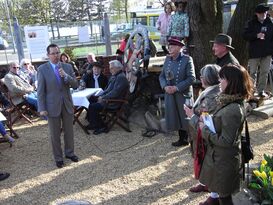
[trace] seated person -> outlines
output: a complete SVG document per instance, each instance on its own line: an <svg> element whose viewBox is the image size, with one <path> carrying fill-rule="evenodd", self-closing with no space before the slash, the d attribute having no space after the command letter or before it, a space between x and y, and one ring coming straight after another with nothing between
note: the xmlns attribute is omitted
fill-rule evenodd
<svg viewBox="0 0 273 205"><path fill-rule="evenodd" d="M24 80L23 78L19 76L19 65L15 62L11 62L9 66L9 70L8 74L6 74L4 78L4 82L8 89L11 98L13 103L17 105L25 101L26 100L29 104L33 105L37 110L37 94L34 90L34 87L30 85L28 81Z"/></svg>
<svg viewBox="0 0 273 205"><path fill-rule="evenodd" d="M0 132L4 139L6 139L9 143L13 143L15 140L15 139L8 135L5 128L3 123L0 121Z"/></svg>
<svg viewBox="0 0 273 205"><path fill-rule="evenodd" d="M25 80L29 82L29 84L33 85L37 84L37 72L34 67L31 63L29 59L22 59L20 63L20 69L18 73L20 77L21 77Z"/></svg>
<svg viewBox="0 0 273 205"><path fill-rule="evenodd" d="M99 134L103 132L107 132L107 128L100 116L99 114L103 109L106 105L105 100L110 99L120 99L124 98L127 93L129 85L125 75L122 70L123 70L123 65L117 60L113 60L109 62L109 68L112 75L106 88L102 94L102 95L97 98L95 102L90 102L90 104L88 110L88 118L89 124L86 129L94 129L94 130L93 134ZM111 103L113 104L108 105L107 104L108 108L112 108L114 109L119 107L119 104L115 103Z"/></svg>
<svg viewBox="0 0 273 205"><path fill-rule="evenodd" d="M104 90L108 83L108 79L102 72L103 67L101 63L99 62L93 62L92 65L92 72L87 72L86 75L83 76L83 80L85 83L86 88L102 88Z"/></svg>
<svg viewBox="0 0 273 205"><path fill-rule="evenodd" d="M64 52L60 55L60 61L64 63L67 63L71 65L75 73L76 77L80 76L79 71L75 63L75 62L70 59L69 55Z"/></svg>
<svg viewBox="0 0 273 205"><path fill-rule="evenodd" d="M91 71L92 69L92 63L95 62L96 62L95 55L93 53L89 53L87 56L87 62L81 67L79 72L82 76L86 74L87 71Z"/></svg>

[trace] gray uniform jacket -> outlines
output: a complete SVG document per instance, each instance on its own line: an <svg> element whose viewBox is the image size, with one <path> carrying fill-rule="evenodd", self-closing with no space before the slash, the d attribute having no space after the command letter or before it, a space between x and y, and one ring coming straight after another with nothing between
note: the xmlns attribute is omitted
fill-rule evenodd
<svg viewBox="0 0 273 205"><path fill-rule="evenodd" d="M60 115L63 103L67 111L67 112L73 114L74 111L72 97L70 91L70 87L77 89L78 83L71 65L65 63L61 63L61 66L67 75L66 77L61 79L61 84L59 84L50 63L49 62L39 66L38 71L38 86L37 90L38 100L38 110L39 112L43 111L47 111L49 117L56 117Z"/></svg>
<svg viewBox="0 0 273 205"><path fill-rule="evenodd" d="M173 94L169 94L165 93L165 101L164 99L165 107L165 116L167 129L170 131L175 131L180 129L187 130L187 126L186 115L183 106L185 102L185 95L192 96L192 89L191 85L195 79L195 73L193 61L191 57L183 54L180 54L177 59L173 60L172 57L168 56L166 58L163 67L163 69L159 77L160 85L163 90L167 85L172 85L176 86L178 90ZM168 80L168 76L171 71L173 78L172 80ZM180 117L182 125L180 125L179 117Z"/></svg>

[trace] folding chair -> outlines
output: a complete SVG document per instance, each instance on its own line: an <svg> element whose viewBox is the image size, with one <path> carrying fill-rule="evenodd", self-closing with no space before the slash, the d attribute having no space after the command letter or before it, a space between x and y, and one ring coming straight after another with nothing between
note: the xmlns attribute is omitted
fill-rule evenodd
<svg viewBox="0 0 273 205"><path fill-rule="evenodd" d="M1 84L1 92L6 96L10 103L10 108L6 110L5 114L7 118L7 125L11 126L10 127L16 122L21 119L23 119L27 121L28 123L33 124L31 120L26 115L26 114L30 113L35 115L36 113L30 105L25 101L19 104L15 105L10 95L7 87L3 84Z"/></svg>
<svg viewBox="0 0 273 205"><path fill-rule="evenodd" d="M90 134L87 128L80 122L79 118L81 114L84 110L86 110L88 109L82 106L77 106L75 107L74 108L74 117L73 124L75 124L77 122L81 128L82 128L85 133L89 135Z"/></svg>
<svg viewBox="0 0 273 205"><path fill-rule="evenodd" d="M129 122L126 116L126 108L128 108L128 100L126 99L110 99L106 100L106 105L102 112L101 111L102 118L107 127L107 131L110 131L112 127L116 124L123 128L124 130L128 132L132 132L129 127ZM111 108L111 106L107 106L113 103L117 104L121 104L115 108Z"/></svg>

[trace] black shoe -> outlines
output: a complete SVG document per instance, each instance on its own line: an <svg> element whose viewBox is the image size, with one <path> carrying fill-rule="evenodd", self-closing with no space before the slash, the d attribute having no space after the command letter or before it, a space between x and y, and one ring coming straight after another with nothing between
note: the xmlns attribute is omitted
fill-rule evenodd
<svg viewBox="0 0 273 205"><path fill-rule="evenodd" d="M189 144L188 141L183 140L179 140L177 141L172 143L172 146L178 147L183 146L187 146Z"/></svg>
<svg viewBox="0 0 273 205"><path fill-rule="evenodd" d="M97 135L103 133L107 133L108 131L107 127L101 127L103 128L95 129L93 133L95 135Z"/></svg>
<svg viewBox="0 0 273 205"><path fill-rule="evenodd" d="M261 92L259 92L259 97L262 97L263 98L267 96L267 94L263 91Z"/></svg>
<svg viewBox="0 0 273 205"><path fill-rule="evenodd" d="M79 160L79 158L75 155L74 155L70 157L68 156L64 156L68 159L69 159L74 162L78 162Z"/></svg>
<svg viewBox="0 0 273 205"><path fill-rule="evenodd" d="M85 126L85 129L90 130L95 130L96 128L97 127L90 125L92 124L87 124L89 125Z"/></svg>
<svg viewBox="0 0 273 205"><path fill-rule="evenodd" d="M7 179L10 175L9 173L0 173L0 181Z"/></svg>
<svg viewBox="0 0 273 205"><path fill-rule="evenodd" d="M64 164L64 162L62 161L56 161L56 166L59 168L63 168Z"/></svg>

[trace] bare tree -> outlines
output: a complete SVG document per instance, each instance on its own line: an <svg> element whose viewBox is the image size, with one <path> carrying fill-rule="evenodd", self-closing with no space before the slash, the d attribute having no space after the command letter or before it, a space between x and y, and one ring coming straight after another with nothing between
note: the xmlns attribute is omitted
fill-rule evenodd
<svg viewBox="0 0 273 205"><path fill-rule="evenodd" d="M196 69L196 75L199 79L199 71L205 64L212 63L213 61L211 49L211 45L210 40L213 40L217 34L222 31L223 19L223 4L222 0L189 0L188 3L188 10L190 21L190 37L188 45L194 45L194 48L190 48L190 54L192 55Z"/></svg>
<svg viewBox="0 0 273 205"><path fill-rule="evenodd" d="M248 57L247 42L243 40L242 36L243 30L247 21L248 20L253 17L255 8L259 3L265 3L268 1L264 0L250 0L252 1L246 0L239 0L235 11L230 22L228 29L228 33L233 39L233 44L235 48L234 52L233 53L239 61L241 65L245 66L246 67L247 65Z"/></svg>

